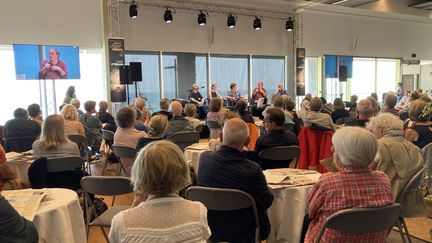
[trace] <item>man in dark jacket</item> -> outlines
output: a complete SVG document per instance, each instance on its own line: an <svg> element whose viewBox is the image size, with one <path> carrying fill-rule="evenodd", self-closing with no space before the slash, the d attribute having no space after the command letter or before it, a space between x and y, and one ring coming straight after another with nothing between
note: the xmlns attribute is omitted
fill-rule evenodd
<svg viewBox="0 0 432 243"><path fill-rule="evenodd" d="M222 142L221 148L215 152L204 152L200 157L198 179L198 185L210 187L236 189L241 190L249 194L254 198L257 208L260 227L260 237L262 241L268 237L270 230L270 224L267 213L267 210L271 205L273 201L273 195L269 190L263 173L258 164L246 158L241 151L244 145L248 143L248 128L245 122L238 118L233 118L226 122L223 129ZM218 211L208 211L208 222L211 229L212 235L210 239L215 242L223 241L234 242L254 242L254 230L255 226L253 214L250 209L239 210L222 212Z"/></svg>
<svg viewBox="0 0 432 243"><path fill-rule="evenodd" d="M10 151L23 152L29 150L31 150L33 141L40 135L41 131L41 126L37 122L28 119L28 115L26 110L22 108L19 108L14 111L14 119L7 121L4 128L4 132L6 141L6 152Z"/></svg>
<svg viewBox="0 0 432 243"><path fill-rule="evenodd" d="M177 132L188 131L194 131L193 125L190 121L183 117L182 116L183 107L182 107L181 103L177 101L173 101L170 105L170 109L173 115L173 118L168 122L168 126L166 134L166 137L170 137L173 134Z"/></svg>

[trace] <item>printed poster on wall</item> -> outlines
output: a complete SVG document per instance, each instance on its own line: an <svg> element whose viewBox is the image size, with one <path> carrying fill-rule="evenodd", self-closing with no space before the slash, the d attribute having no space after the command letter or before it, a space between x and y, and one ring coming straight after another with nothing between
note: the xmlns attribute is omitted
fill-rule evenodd
<svg viewBox="0 0 432 243"><path fill-rule="evenodd" d="M124 39L120 39L111 38L108 39L109 53L109 61L110 65L109 69L110 73L110 86L111 102L126 102L126 86L121 84L120 83L120 74L119 67L125 63Z"/></svg>
<svg viewBox="0 0 432 243"><path fill-rule="evenodd" d="M296 51L296 94L297 96L301 96L305 95L305 48L297 48Z"/></svg>

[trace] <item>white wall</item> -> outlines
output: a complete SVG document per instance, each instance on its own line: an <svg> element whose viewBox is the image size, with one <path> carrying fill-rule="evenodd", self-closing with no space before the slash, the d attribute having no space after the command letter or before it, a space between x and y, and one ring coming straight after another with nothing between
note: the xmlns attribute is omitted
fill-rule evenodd
<svg viewBox="0 0 432 243"><path fill-rule="evenodd" d="M420 88L422 88L424 90L432 90L432 64L428 64L424 65L421 65L420 70L421 70L420 77Z"/></svg>
<svg viewBox="0 0 432 243"><path fill-rule="evenodd" d="M406 0L381 0L362 5L357 8L372 10L374 11L387 12L398 13L403 14L420 16L427 17L432 17L432 12L428 10L419 9L411 7L408 7L408 1Z"/></svg>
<svg viewBox="0 0 432 243"><path fill-rule="evenodd" d="M382 13L377 14L367 10L353 10L346 8L339 8L337 12L328 9L322 10L306 10L302 13L303 21L303 43L309 56L318 56L326 54L351 55L355 56L401 58L411 59L411 53L417 53L417 59L424 60L428 60L432 59L432 20L427 18L411 16ZM358 39L356 49L353 48L356 39ZM343 11L350 11L350 13L344 13Z"/></svg>
<svg viewBox="0 0 432 243"><path fill-rule="evenodd" d="M288 33L285 29L285 23L283 20L265 19L262 24L263 28L259 31L254 31L252 27L253 17L239 16L236 27L230 30L226 25L227 17L222 14L210 13L205 27L200 27L197 23L197 18L198 12L194 11L177 10L177 14L174 14L174 21L170 24L164 23L163 18L164 9L141 6L138 10L138 18L132 20L129 16L129 5L122 5L120 9L120 24L121 36L126 38L125 42L127 50L155 51L191 52L200 53L245 54L272 55L291 55L292 41L292 33Z"/></svg>
<svg viewBox="0 0 432 243"><path fill-rule="evenodd" d="M15 43L19 43L61 45L77 45L84 48L103 48L103 42L102 5L102 0L1 0L0 7L0 45L9 45Z"/></svg>

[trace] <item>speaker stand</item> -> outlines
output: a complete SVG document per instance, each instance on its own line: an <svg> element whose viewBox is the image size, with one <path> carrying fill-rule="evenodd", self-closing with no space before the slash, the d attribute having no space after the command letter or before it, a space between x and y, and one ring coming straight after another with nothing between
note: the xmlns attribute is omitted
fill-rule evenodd
<svg viewBox="0 0 432 243"><path fill-rule="evenodd" d="M129 85L130 84L126 84L126 89L127 101L127 105L131 104L130 103L129 92L129 87L128 89Z"/></svg>

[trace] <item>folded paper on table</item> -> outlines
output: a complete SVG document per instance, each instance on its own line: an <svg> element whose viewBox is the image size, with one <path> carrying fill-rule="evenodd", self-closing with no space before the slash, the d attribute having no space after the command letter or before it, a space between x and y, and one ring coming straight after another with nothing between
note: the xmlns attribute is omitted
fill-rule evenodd
<svg viewBox="0 0 432 243"><path fill-rule="evenodd" d="M36 213L42 200L47 193L46 189L40 190L27 189L23 190L13 190L3 191L2 194L15 209L19 214L31 222L33 220Z"/></svg>
<svg viewBox="0 0 432 243"><path fill-rule="evenodd" d="M209 146L208 143L195 143L197 144L193 144L187 147L186 149L199 150L209 150Z"/></svg>

